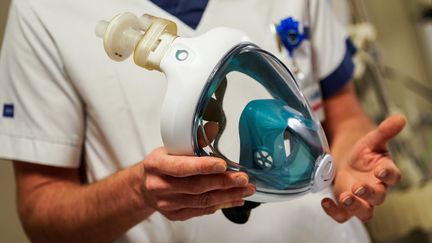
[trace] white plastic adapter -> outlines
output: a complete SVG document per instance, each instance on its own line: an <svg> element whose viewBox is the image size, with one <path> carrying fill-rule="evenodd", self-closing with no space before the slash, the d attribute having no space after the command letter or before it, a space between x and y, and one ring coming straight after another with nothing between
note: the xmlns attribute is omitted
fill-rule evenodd
<svg viewBox="0 0 432 243"><path fill-rule="evenodd" d="M108 56L115 61L122 61L126 59L134 52L134 63L149 70L160 70L160 62L173 41L177 36L177 28L175 23L171 21L146 14L139 18L134 14L126 12L116 16L110 21L101 21L96 25L95 34L104 40L104 48Z"/></svg>

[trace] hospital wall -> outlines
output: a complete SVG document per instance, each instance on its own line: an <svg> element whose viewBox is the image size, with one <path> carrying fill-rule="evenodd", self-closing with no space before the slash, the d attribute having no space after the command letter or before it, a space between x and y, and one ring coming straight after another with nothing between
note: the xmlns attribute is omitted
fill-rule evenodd
<svg viewBox="0 0 432 243"><path fill-rule="evenodd" d="M422 54L423 50L418 44L420 38L416 33L415 26L411 17L409 7L404 0L366 0L370 15L378 31L378 39L380 46L381 54L384 62L393 69L400 70L405 74L409 75L418 80L424 81L431 77L427 70L432 70L426 63ZM17 215L15 204L15 186L12 166L10 162L6 161L0 161L0 242L28 242L24 234ZM10 0L0 0L0 45L1 43ZM399 85L391 85L394 87L388 87L394 96L404 93L403 96L405 96L406 89ZM408 105L402 99L394 101L404 107ZM334 0L337 2L342 0Z"/></svg>

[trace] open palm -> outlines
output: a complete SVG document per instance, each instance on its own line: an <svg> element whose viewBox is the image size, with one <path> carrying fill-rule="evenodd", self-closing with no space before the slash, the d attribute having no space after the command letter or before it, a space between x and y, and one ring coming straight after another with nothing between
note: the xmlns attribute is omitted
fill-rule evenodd
<svg viewBox="0 0 432 243"><path fill-rule="evenodd" d="M364 221L369 220L373 215L374 206L381 204L385 199L388 187L397 184L401 177L400 172L391 157L387 147L388 142L398 134L402 130L406 123L405 117L399 115L395 115L386 119L375 129L367 134L358 141L350 152L347 161L341 161L338 166L334 183L334 190L336 201L326 198L322 200L322 205L327 214L339 222L344 222L353 216L356 216Z"/></svg>

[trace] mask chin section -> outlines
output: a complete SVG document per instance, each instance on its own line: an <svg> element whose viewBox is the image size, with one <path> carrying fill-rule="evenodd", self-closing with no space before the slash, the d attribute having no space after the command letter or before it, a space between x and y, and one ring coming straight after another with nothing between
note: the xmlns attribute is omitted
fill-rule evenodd
<svg viewBox="0 0 432 243"><path fill-rule="evenodd" d="M260 203L249 201L245 201L245 204L242 206L223 209L222 208L223 215L227 218L232 222L238 224L245 224L248 220L251 214L252 209L257 208L260 204Z"/></svg>

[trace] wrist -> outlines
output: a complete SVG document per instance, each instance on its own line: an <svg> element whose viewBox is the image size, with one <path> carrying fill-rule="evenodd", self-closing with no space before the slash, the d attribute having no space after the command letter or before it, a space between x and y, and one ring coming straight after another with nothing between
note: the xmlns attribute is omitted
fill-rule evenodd
<svg viewBox="0 0 432 243"><path fill-rule="evenodd" d="M149 216L155 211L146 200L143 194L143 190L142 190L144 179L145 181L145 172L143 164L141 162L134 165L128 169L129 171L130 176L129 187L131 189L132 193L132 198L135 203L136 209L140 212L141 212L145 215Z"/></svg>

